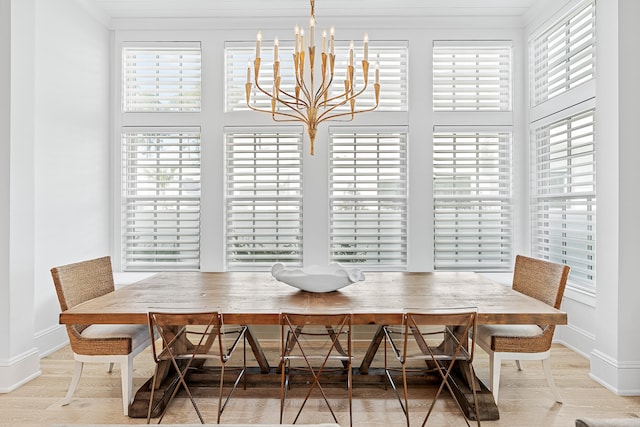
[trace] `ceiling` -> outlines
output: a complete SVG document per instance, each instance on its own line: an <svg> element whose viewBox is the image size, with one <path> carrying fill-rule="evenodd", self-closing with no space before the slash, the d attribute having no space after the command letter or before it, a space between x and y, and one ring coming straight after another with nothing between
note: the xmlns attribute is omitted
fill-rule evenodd
<svg viewBox="0 0 640 427"><path fill-rule="evenodd" d="M253 16L267 17L288 16L307 16L309 9L309 0L76 0L108 19L155 18L237 18ZM328 16L431 16L523 16L535 6L553 0L316 0L316 13Z"/></svg>

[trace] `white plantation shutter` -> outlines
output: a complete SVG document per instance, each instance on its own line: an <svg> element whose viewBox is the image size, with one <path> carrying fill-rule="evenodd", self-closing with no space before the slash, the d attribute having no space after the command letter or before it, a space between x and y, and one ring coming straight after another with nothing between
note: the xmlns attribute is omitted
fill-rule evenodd
<svg viewBox="0 0 640 427"><path fill-rule="evenodd" d="M391 268L405 268L407 261L407 129L388 130L358 129L330 128L330 239L331 261L340 263Z"/></svg>
<svg viewBox="0 0 640 427"><path fill-rule="evenodd" d="M248 61L251 65L251 72L252 94L251 98L252 106L271 110L271 99L259 92L254 83L255 42L226 42L225 46L226 74L225 84L226 92L226 112L250 110L246 104L245 86L247 78ZM295 79L293 69L293 44L282 42L279 47L279 53L281 84L281 89L291 94L295 94ZM273 49L272 42L263 41L261 53L261 64L259 76L259 83L261 87L271 93L273 84Z"/></svg>
<svg viewBox="0 0 640 427"><path fill-rule="evenodd" d="M595 0L590 0L583 2L571 12L532 40L530 44L530 58L532 82L531 87L531 98L533 105L537 105L568 90L595 78Z"/></svg>
<svg viewBox="0 0 640 427"><path fill-rule="evenodd" d="M377 63L379 68L380 94L379 105L376 111L408 111L408 42L393 42L369 41L369 75L368 88L363 94L356 98L356 109L366 109L375 105L375 94L373 86L375 79L375 68ZM349 43L341 43L335 45L335 52L336 58L334 70L334 79L330 96L338 96L344 92L344 83L349 57ZM364 86L364 79L362 65L364 55L362 43L354 43L354 66L355 90L357 91ZM347 111L351 108L348 103L336 110Z"/></svg>
<svg viewBox="0 0 640 427"><path fill-rule="evenodd" d="M356 108L363 109L375 105L375 94L373 88L375 76L375 63L379 63L379 72L381 89L379 111L407 111L408 101L408 44L404 42L371 42L369 44L369 87L356 101ZM229 42L225 44L226 76L226 112L248 110L246 103L245 89L248 61L251 63L252 105L261 108L271 110L270 98L260 92L253 83L254 74L255 42ZM293 43L281 42L279 48L281 83L281 89L291 94L295 93L295 79L293 71ZM331 95L336 96L344 91L344 83L348 58L349 43L336 41L335 50L336 58L334 79ZM262 42L259 84L264 89L271 93L273 84L273 55L272 42ZM363 57L362 46L356 46L355 70L356 88L364 85L361 63ZM320 54L316 54L316 70L320 70L321 66ZM318 89L321 80L317 79L316 84ZM308 58L304 66L308 69ZM346 110L348 105L340 109Z"/></svg>
<svg viewBox="0 0 640 427"><path fill-rule="evenodd" d="M596 195L595 134L595 110L589 110L559 120L547 125L537 126L532 129L533 185L534 205L532 242L534 255L551 261L571 265L571 280L585 285L595 286Z"/></svg>
<svg viewBox="0 0 640 427"><path fill-rule="evenodd" d="M511 180L511 132L503 130L481 129L474 131L436 128L434 136L434 180L433 184L434 200L434 265L436 270L456 269L461 270L494 270L509 269L511 265L512 244L511 239L513 223Z"/></svg>
<svg viewBox="0 0 640 427"><path fill-rule="evenodd" d="M273 263L280 262L290 265L302 265L302 234L303 228L302 205L302 132L289 129L263 128L242 129L236 128L226 128L226 251L227 267L232 270L255 267L270 267Z"/></svg>
<svg viewBox="0 0 640 427"><path fill-rule="evenodd" d="M474 41L434 41L433 50L433 99L434 111L511 111L511 44L506 42Z"/></svg>
<svg viewBox="0 0 640 427"><path fill-rule="evenodd" d="M144 46L131 45L122 48L123 73L123 81L122 106L123 112L199 112L201 107L201 56L200 43L182 43L158 44L149 43Z"/></svg>
<svg viewBox="0 0 640 427"><path fill-rule="evenodd" d="M122 238L123 270L199 269L200 260L200 131L195 128L170 129L166 128L124 128L122 136Z"/></svg>

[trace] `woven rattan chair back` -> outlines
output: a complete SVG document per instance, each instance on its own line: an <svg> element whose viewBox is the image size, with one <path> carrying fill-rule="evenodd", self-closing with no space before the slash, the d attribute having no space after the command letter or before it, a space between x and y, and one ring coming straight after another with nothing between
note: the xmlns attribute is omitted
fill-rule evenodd
<svg viewBox="0 0 640 427"><path fill-rule="evenodd" d="M555 308L560 308L564 292L570 269L568 266L539 259L518 255L516 258L512 288L517 291L542 301Z"/></svg>
<svg viewBox="0 0 640 427"><path fill-rule="evenodd" d="M65 311L87 301L114 291L115 290L110 256L94 259L52 268L51 272L61 310ZM80 334L89 325L66 325L72 350L79 354L104 354L104 349L94 347L95 343L89 343L81 338ZM126 354L132 349L123 347L118 354ZM114 351L114 347L107 350Z"/></svg>
<svg viewBox="0 0 640 427"><path fill-rule="evenodd" d="M407 310L403 315L403 322L401 326L384 326L385 340L385 372L388 380L396 394L404 413L407 426L410 426L408 388L408 376L433 372L439 377L439 385L423 420L422 427L426 424L442 391L446 387L459 409L466 424L470 425L462 408L455 397L454 392L450 384L452 371L456 365L462 370L466 370L472 383L470 387L473 395L476 423L480 427L480 420L474 373L472 367L475 345L474 338L477 326L477 312L475 308L463 307L465 308L448 308L426 311ZM399 393L392 374L393 369L389 367L386 354L389 347L401 365L403 388L403 398Z"/></svg>
<svg viewBox="0 0 640 427"><path fill-rule="evenodd" d="M280 314L281 336L281 394L280 423L283 423L285 402L287 397L287 392L291 385L291 376L294 371L303 371L305 375L312 377L308 380L309 387L293 421L295 425L314 389L320 393L335 422L338 423L337 417L320 380L324 376L329 373L335 373L346 377L349 409L349 425L353 424L352 413L352 315L348 313L300 313L284 312Z"/></svg>

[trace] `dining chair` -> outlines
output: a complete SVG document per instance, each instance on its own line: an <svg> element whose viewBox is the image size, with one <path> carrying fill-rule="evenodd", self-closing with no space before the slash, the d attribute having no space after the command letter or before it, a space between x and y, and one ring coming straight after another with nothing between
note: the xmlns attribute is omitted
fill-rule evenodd
<svg viewBox="0 0 640 427"><path fill-rule="evenodd" d="M546 380L557 402L562 403L561 397L552 376L550 362L550 350L555 329L555 325L479 325L477 332L478 336L476 342L481 348L489 354L490 376L490 387L495 401L498 402L501 365L502 360L515 360L518 370L522 370L520 360L541 360ZM539 300L557 309L560 308L568 276L571 268L565 265L519 255L517 255L515 264L512 288L519 292Z"/></svg>
<svg viewBox="0 0 640 427"><path fill-rule="evenodd" d="M346 379L349 413L349 426L353 425L352 406L352 313L306 313L282 312L280 316L281 334L281 362L280 423L283 423L287 393L290 388L296 372L302 373L309 386L304 398L301 402L292 424L296 423L314 390L320 394L333 418L334 423L338 423L337 417L320 380L330 374L336 374L341 379Z"/></svg>
<svg viewBox="0 0 640 427"><path fill-rule="evenodd" d="M386 376L396 395L404 413L407 426L410 426L408 383L408 376L435 374L439 384L422 423L425 426L443 389L446 387L461 413L467 425L470 426L465 413L455 396L450 384L452 369L457 365L462 369L466 368L473 397L474 416L478 426L481 426L475 378L472 366L474 355L474 341L473 337L477 327L477 309L468 307L428 310L418 310L408 309L403 313L401 325L388 325L383 328L385 337L384 368ZM396 371L398 367L390 367L387 354L390 349L401 366L403 389L403 396L401 397L391 371Z"/></svg>
<svg viewBox="0 0 640 427"><path fill-rule="evenodd" d="M205 423L200 410L188 386L188 377L189 373L204 366L208 362L220 362L220 376L218 390L218 400L217 423L220 423L221 416L229 400L246 372L246 345L245 334L248 326L225 326L222 315L217 311L202 311L173 310L164 312L150 311L148 315L149 336L153 337L155 333L159 338L152 347L153 358L156 364L152 382L147 417L147 425L156 409L154 402L154 393L167 369L167 365L175 371L178 382L159 415L158 424L160 424L171 402L181 388L185 391L201 422ZM243 343L243 363L240 368L232 368L238 371L232 386L223 402L224 392L225 368L227 363L240 343Z"/></svg>
<svg viewBox="0 0 640 427"><path fill-rule="evenodd" d="M108 372L112 372L114 363L119 363L121 372L122 399L124 414L128 416L128 411L132 398L133 358L152 343L146 325L117 325L96 324L92 325L65 325L74 359L74 371L68 391L62 402L63 406L69 404L79 383L85 362L109 363ZM61 310L65 311L91 299L113 292L115 289L110 256L98 258L52 268L51 272Z"/></svg>

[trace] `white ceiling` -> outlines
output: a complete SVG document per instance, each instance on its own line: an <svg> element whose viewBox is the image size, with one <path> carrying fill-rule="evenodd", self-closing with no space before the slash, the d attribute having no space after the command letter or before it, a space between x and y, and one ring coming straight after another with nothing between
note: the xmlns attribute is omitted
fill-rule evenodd
<svg viewBox="0 0 640 427"><path fill-rule="evenodd" d="M108 19L149 18L224 18L228 17L239 18L253 16L267 17L306 16L309 12L309 0L77 0L101 14ZM532 8L542 2L550 0L316 0L316 14L327 16L413 16L523 16Z"/></svg>

